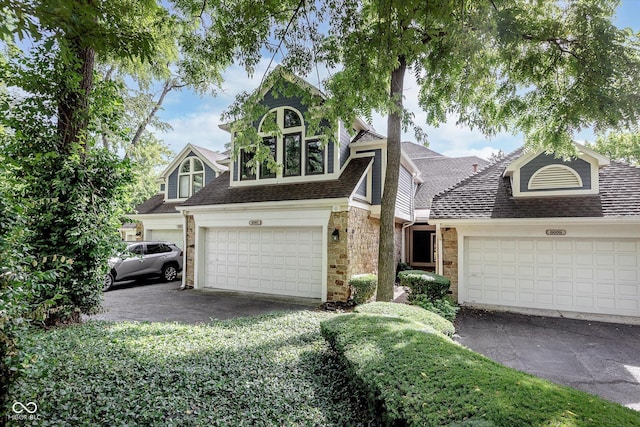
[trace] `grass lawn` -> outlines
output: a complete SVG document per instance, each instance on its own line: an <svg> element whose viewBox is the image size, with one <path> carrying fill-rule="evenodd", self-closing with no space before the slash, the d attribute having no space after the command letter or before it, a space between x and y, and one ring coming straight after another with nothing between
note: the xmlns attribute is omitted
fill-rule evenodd
<svg viewBox="0 0 640 427"><path fill-rule="evenodd" d="M314 312L295 312L218 322L205 326L158 323L118 323L96 322L38 333L34 336L33 351L39 358L39 367L21 381L11 395L14 400L38 403L38 425L116 425L289 426L342 426L366 424L363 408L349 388L336 361L320 333L319 322L334 315ZM15 425L24 425L25 421L15 421Z"/></svg>

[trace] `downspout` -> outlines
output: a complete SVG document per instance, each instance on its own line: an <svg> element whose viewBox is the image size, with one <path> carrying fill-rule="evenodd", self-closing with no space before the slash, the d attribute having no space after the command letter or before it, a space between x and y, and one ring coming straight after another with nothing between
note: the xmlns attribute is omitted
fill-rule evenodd
<svg viewBox="0 0 640 427"><path fill-rule="evenodd" d="M443 249L441 229L441 224L437 222L436 227L436 236L437 248L436 252L437 266L436 274L443 275L443 258L442 253Z"/></svg>
<svg viewBox="0 0 640 427"><path fill-rule="evenodd" d="M188 235L187 237L188 230L187 228L188 224L186 211L182 210L183 220L183 262L182 281L180 289L182 290L186 289L186 282L187 260L187 245Z"/></svg>

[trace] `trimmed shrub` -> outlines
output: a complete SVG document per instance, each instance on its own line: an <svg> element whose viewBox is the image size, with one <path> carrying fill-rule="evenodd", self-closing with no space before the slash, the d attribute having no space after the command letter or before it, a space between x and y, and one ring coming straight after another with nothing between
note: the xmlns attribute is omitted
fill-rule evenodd
<svg viewBox="0 0 640 427"><path fill-rule="evenodd" d="M375 302L362 305L353 310L358 313L377 315L381 315L400 318L425 325L448 336L453 336L455 330L453 324L449 321L432 311L428 311L416 305L409 305L401 303L387 302Z"/></svg>
<svg viewBox="0 0 640 427"><path fill-rule="evenodd" d="M355 389L367 398L370 414L375 420L374 425L399 426L530 426L553 426L594 427L606 425L626 426L640 425L640 413L581 391L556 384L496 363L468 349L437 333L427 333L415 322L399 318L379 315L352 313L321 322L321 332L345 364L345 372Z"/></svg>
<svg viewBox="0 0 640 427"><path fill-rule="evenodd" d="M444 298L447 294L450 287L450 280L443 276L430 272L419 270L410 270L399 273L401 285L409 288L408 301L413 302L418 295L423 295L428 299L432 301Z"/></svg>
<svg viewBox="0 0 640 427"><path fill-rule="evenodd" d="M352 290L352 299L356 305L365 303L374 296L377 288L377 276L373 274L361 274L352 276L349 282Z"/></svg>
<svg viewBox="0 0 640 427"><path fill-rule="evenodd" d="M438 315L451 322L453 322L459 310L458 306L447 298L437 299L432 301L423 295L418 295L412 302L412 304L423 309Z"/></svg>

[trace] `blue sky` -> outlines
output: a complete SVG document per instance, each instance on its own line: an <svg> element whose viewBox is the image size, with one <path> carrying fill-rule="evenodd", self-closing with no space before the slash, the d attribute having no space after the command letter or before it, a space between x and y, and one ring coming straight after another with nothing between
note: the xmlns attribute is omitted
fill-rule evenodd
<svg viewBox="0 0 640 427"><path fill-rule="evenodd" d="M240 66L232 66L224 73L225 81L216 96L200 96L188 90L171 93L166 99L159 117L171 124L173 130L158 135L177 154L188 142L214 150L222 151L230 136L219 128L221 114L234 99L236 94L243 90L251 90L257 87L269 63L269 58L263 58L257 68L256 74L250 78ZM501 149L507 153L519 147L523 142L522 135L502 133L488 139L478 132L465 127L457 126L453 119L437 128L426 127L430 148L447 156L458 156L475 155L485 158ZM617 12L616 23L617 27L630 27L636 32L640 31L640 0L623 0ZM421 124L424 120L424 115L418 106L416 96L416 83L408 72L405 84L405 106L415 113L415 123ZM376 131L386 135L386 117L374 116L372 124ZM578 141L594 141L593 133L586 130L576 135ZM409 130L403 137L403 140L414 140L413 131ZM319 85L314 77L310 77L308 82Z"/></svg>

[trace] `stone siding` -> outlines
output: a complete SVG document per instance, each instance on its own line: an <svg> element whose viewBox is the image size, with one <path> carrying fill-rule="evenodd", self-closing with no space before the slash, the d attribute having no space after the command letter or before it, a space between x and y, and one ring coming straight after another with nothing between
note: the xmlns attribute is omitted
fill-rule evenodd
<svg viewBox="0 0 640 427"><path fill-rule="evenodd" d="M143 241L144 239L144 230L143 223L140 221L136 221L136 241Z"/></svg>
<svg viewBox="0 0 640 427"><path fill-rule="evenodd" d="M195 266L195 223L194 218L191 214L186 217L187 221L186 240L186 256L183 274L185 275L185 288L194 288ZM204 248L200 249L204 251Z"/></svg>
<svg viewBox="0 0 640 427"><path fill-rule="evenodd" d="M402 250L402 235L403 231L401 223L396 223L394 229L394 260L395 262L394 264L396 267L401 260Z"/></svg>
<svg viewBox="0 0 640 427"><path fill-rule="evenodd" d="M456 228L442 228L441 233L442 237L443 261L443 270L442 274L451 280L451 290L456 299L458 298L458 236Z"/></svg>
<svg viewBox="0 0 640 427"><path fill-rule="evenodd" d="M328 223L327 236L327 301L345 301L350 297L350 292L348 283L349 271L348 244L348 212L332 212ZM336 242L333 241L332 234L336 228L340 234L340 240Z"/></svg>
<svg viewBox="0 0 640 427"><path fill-rule="evenodd" d="M327 301L345 301L350 297L351 291L348 283L351 276L356 274L377 273L379 234L379 219L371 218L368 211L350 206L349 211L335 212L331 214L328 226L328 236ZM331 235L336 227L340 233L340 239L337 243L332 241Z"/></svg>
<svg viewBox="0 0 640 427"><path fill-rule="evenodd" d="M371 217L369 212L363 209L351 207L349 211L349 254L350 265L349 276L357 274L377 274L380 220Z"/></svg>

